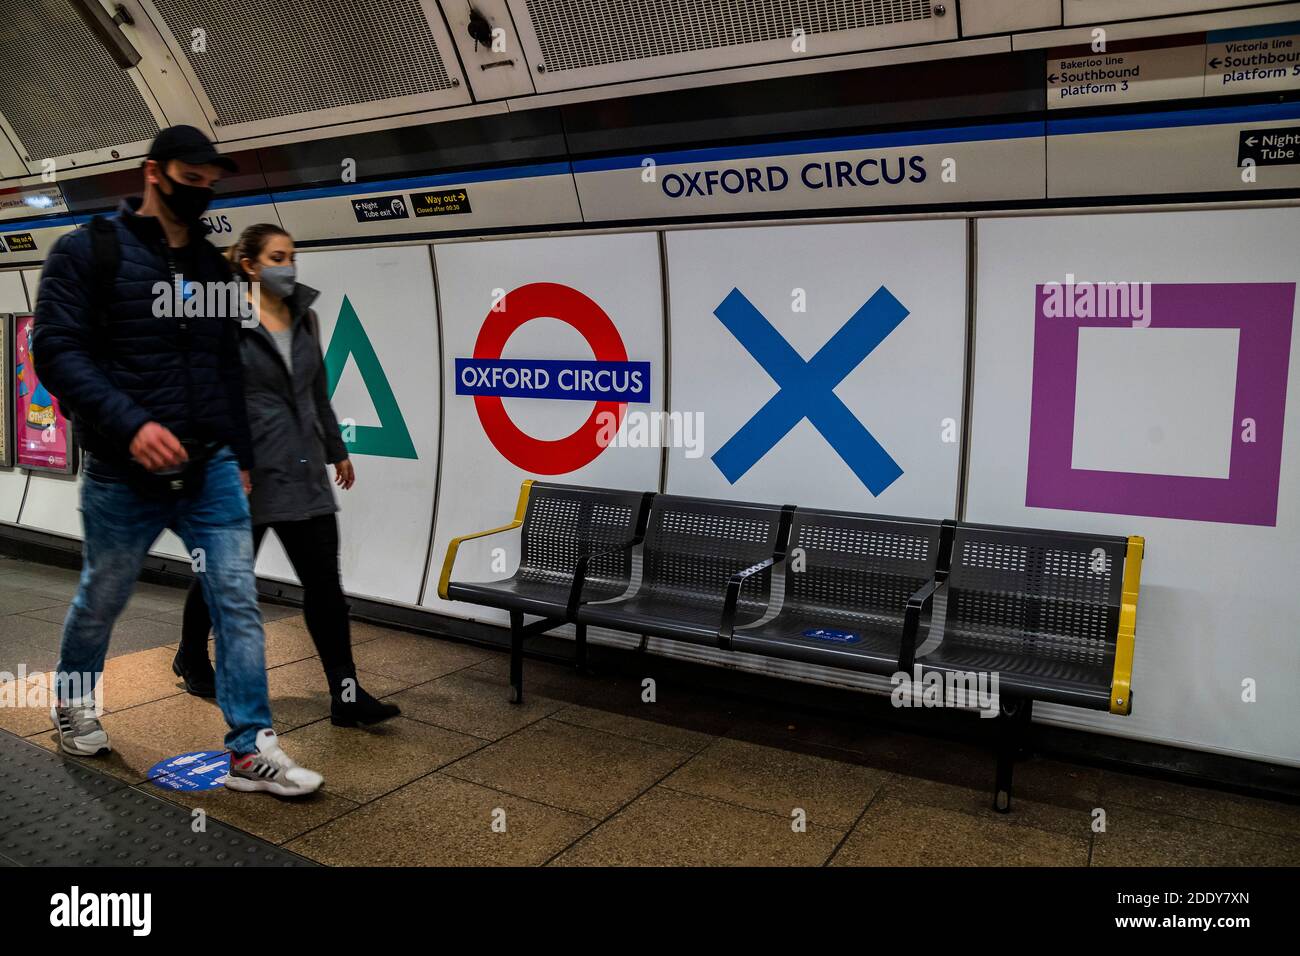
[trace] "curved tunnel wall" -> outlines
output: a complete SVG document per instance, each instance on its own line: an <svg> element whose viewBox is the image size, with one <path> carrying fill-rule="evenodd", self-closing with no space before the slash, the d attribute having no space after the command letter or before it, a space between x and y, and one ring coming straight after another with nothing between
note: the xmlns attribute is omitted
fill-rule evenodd
<svg viewBox="0 0 1300 956"><path fill-rule="evenodd" d="M317 305L336 380L333 400L340 419L350 420L359 482L342 500L343 570L350 593L495 622L488 610L437 600L436 577L451 536L508 522L523 477L896 514L954 517L962 497L967 520L1147 536L1131 718L1044 707L1043 720L1295 765L1299 704L1287 685L1300 669L1300 594L1281 585L1277 569L1294 566L1300 541L1296 488L1300 411L1295 406L1294 286L1300 275L1288 238L1300 233L1300 209L1274 209L978 219L918 220L639 231L303 252L300 277L323 292ZM475 397L456 393L456 359L490 356L502 322L509 326L501 358L573 360L614 353L648 365L648 395L629 405L626 432L602 451L582 433L593 404L563 399L502 398L509 429L480 417ZM808 361L860 310L880 304L881 289L907 313L875 347L842 340L836 349L865 352L826 371L827 393L799 396L804 417L763 432L751 446L719 455L779 387L774 359L751 333L766 324ZM1130 322L1095 324L1043 314L1043 284L1088 275L1129 276L1139 261L1152 284L1149 336L1136 335ZM1 470L0 518L73 537L78 533L75 480ZM0 273L0 308L22 310L35 289L36 272ZM851 458L859 426L880 442L898 471L873 472ZM742 666L880 689L880 681L755 659ZM467 548L457 574L492 577L516 556ZM1256 422L1247 450L1276 463L1243 480L1238 450L1245 413ZM280 547L268 541L257 567L269 579L292 579ZM1048 468L1038 446L1063 432L1071 459ZM1063 356L1050 351L1052 323L1068 323L1078 351ZM1259 290L1281 285L1293 307L1282 315ZM832 394L851 414L845 422L825 421ZM969 470L961 489L962 431L969 431ZM724 658L655 642L655 651ZM158 552L180 556L179 542L165 535ZM970 405L965 402L965 365L973 355ZM1100 498L1090 489L1119 475ZM665 434L679 447L655 448Z"/></svg>

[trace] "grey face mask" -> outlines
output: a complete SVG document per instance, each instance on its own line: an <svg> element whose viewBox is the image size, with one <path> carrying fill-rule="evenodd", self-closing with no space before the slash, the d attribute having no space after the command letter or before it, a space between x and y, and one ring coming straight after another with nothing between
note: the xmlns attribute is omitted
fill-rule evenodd
<svg viewBox="0 0 1300 956"><path fill-rule="evenodd" d="M285 266L265 266L261 269L260 282L265 289L279 298L284 299L292 295L296 285L296 267L292 265Z"/></svg>

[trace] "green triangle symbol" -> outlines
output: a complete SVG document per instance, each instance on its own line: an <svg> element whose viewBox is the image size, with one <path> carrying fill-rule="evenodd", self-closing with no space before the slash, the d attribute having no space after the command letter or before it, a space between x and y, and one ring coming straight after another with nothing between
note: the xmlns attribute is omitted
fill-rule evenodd
<svg viewBox="0 0 1300 956"><path fill-rule="evenodd" d="M324 359L328 377L328 392L331 400L349 356L353 356L381 423L377 426L355 426L353 441L347 442L347 426L342 427L350 453L404 459L418 459L417 453L406 424L378 357L347 295L343 299L338 319Z"/></svg>

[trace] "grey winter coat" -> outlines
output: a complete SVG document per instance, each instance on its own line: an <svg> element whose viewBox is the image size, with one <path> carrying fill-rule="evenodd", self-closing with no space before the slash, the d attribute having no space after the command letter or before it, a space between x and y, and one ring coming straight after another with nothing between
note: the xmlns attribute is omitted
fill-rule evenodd
<svg viewBox="0 0 1300 956"><path fill-rule="evenodd" d="M287 301L292 318L291 374L268 331L259 324L243 330L240 342L246 410L253 443L250 507L254 524L301 520L338 511L326 465L346 460L348 453L328 397L328 385L316 317L310 306L320 293L300 283Z"/></svg>

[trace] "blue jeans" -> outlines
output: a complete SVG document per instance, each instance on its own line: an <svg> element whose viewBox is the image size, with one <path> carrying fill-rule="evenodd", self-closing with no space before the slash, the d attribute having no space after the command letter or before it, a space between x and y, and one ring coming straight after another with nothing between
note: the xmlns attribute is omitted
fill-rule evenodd
<svg viewBox="0 0 1300 956"><path fill-rule="evenodd" d="M205 566L199 578L212 618L216 641L216 697L229 727L224 746L237 753L253 752L258 731L272 726L265 666L264 633L257 599L249 508L233 453L224 447L209 460L204 486L196 496L164 500L142 497L125 482L96 477L94 458L88 459L80 492L84 529L83 566L77 591L64 622L59 665L60 698L65 703L71 695L64 674L90 674L90 694L103 669L112 627L129 598L150 546L165 528L178 533L191 555L201 550Z"/></svg>

